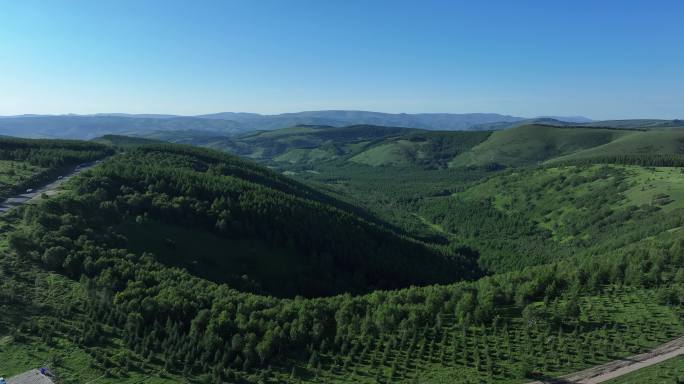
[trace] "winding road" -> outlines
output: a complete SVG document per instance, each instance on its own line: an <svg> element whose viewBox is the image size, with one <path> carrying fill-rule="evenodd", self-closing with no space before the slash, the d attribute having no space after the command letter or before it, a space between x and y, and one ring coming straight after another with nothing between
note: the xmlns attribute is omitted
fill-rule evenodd
<svg viewBox="0 0 684 384"><path fill-rule="evenodd" d="M60 185L70 178L95 165L100 161L85 163L75 166L71 171L66 173L59 178L43 186L33 188L31 192L22 193L8 198L0 203L0 214L1 214L26 203L35 198L39 197L44 193L50 195L55 194Z"/></svg>
<svg viewBox="0 0 684 384"><path fill-rule="evenodd" d="M657 347L649 352L617 360L563 377L559 378L550 378L539 381L532 382L527 384L547 384L552 383L559 384L563 383L582 384L595 384L600 383L625 375L643 368L657 364L664 361L684 354L684 336Z"/></svg>

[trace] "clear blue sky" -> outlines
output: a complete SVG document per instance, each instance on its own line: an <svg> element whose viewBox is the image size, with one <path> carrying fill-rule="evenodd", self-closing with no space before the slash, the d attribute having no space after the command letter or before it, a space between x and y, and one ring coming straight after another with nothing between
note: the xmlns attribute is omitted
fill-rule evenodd
<svg viewBox="0 0 684 384"><path fill-rule="evenodd" d="M85 113L110 112L195 114L224 111L273 113L322 109L356 109L392 112L494 112L525 116L550 115L584 115L594 118L684 118L684 1L523 0L489 1L375 1L371 0L185 1L114 0L62 1L4 0L0 2L0 115L31 113Z"/></svg>

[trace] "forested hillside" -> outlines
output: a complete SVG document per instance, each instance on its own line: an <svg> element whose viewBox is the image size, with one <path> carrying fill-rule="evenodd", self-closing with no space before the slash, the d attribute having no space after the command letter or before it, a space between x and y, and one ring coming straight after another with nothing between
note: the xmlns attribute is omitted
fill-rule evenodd
<svg viewBox="0 0 684 384"><path fill-rule="evenodd" d="M67 261L68 251L79 245L60 237L61 232L76 233L90 228L104 260L111 249L120 246L141 255L146 252L154 252L160 262L189 269L200 276L245 290L281 296L296 295L315 296L445 282L479 276L474 255L429 246L395 234L378 224L369 222L332 204L331 199L305 186L260 167L229 156L203 150L168 145L139 147L120 155L76 181L72 186L78 198L52 202L47 206L28 210L26 214L37 227L29 227L30 237L41 244L39 253L49 254L55 267L63 266L70 275L77 278L88 268L80 258ZM97 250L88 248L94 263L98 262L93 253Z"/></svg>
<svg viewBox="0 0 684 384"><path fill-rule="evenodd" d="M48 361L67 383L78 383L98 378L103 382L246 382L478 383L483 382L521 383L540 373L549 378L641 351L684 333L684 175L679 168L613 164L548 165L502 169L483 167L447 167L447 155L435 166L417 162L381 166L344 159L291 165L274 172L257 164L211 150L110 137L101 141L120 148L119 153L68 182L65 192L5 214L0 235L0 307L5 315L0 320L0 370L11 373L28 369L30 361ZM464 152L490 136L412 132L408 133L443 145L432 153ZM384 137L376 148L406 139L404 130L400 139ZM300 128L304 137L330 128ZM290 138L293 130L267 133Z"/></svg>

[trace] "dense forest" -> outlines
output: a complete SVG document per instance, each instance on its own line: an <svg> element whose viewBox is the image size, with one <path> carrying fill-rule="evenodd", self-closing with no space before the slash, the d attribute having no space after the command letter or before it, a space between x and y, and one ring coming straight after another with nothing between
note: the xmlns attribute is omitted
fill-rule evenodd
<svg viewBox="0 0 684 384"><path fill-rule="evenodd" d="M91 241L102 245L103 251L121 244L126 227L135 226L134 231L154 230L157 222L205 231L224 241L215 244L234 249L214 249L200 267L210 268L231 258L233 271L225 271L224 281L241 282L259 292L280 295L318 296L344 292L363 292L374 289L396 288L413 284L423 285L480 277L475 253L466 251L455 252L446 247L433 247L396 234L387 229L317 200L317 195L306 187L255 165L251 165L229 156L203 150L161 145L137 148L121 155L74 182L73 189L78 198L66 201L52 201L46 206L27 210L27 223L50 224L31 228L30 233L56 266L64 266L70 276L77 278L87 269L83 257L66 260L77 239L75 235L89 228L94 237ZM254 263L278 264L282 269L265 275L257 270L255 276L245 275ZM241 248L238 243L247 239L254 240L259 246ZM173 239L165 239L167 248L182 246ZM197 243L196 248L210 245ZM259 251L272 254L258 255Z"/></svg>
<svg viewBox="0 0 684 384"><path fill-rule="evenodd" d="M678 229L684 224L679 194L668 182L679 179L681 171L622 165L580 165L489 170L485 168L374 167L367 164L323 165L312 173L296 163L289 170L300 182L251 162L211 150L109 138L120 152L68 182L65 192L6 214L0 235L0 306L6 315L0 322L0 341L6 347L0 369L12 369L26 359L23 350L32 347L71 383L100 377L107 382L323 382L391 383L396 382L522 382L541 373L552 377L644 350L684 333L684 238ZM97 158L112 151L96 144ZM91 149L82 147L83 160Z"/></svg>

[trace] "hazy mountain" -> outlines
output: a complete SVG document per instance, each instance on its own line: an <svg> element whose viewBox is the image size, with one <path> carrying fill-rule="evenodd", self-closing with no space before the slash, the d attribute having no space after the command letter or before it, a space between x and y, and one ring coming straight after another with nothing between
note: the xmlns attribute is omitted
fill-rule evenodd
<svg viewBox="0 0 684 384"><path fill-rule="evenodd" d="M590 123L595 121L591 119L583 116L539 116L538 119L550 119L557 120L565 122L574 123Z"/></svg>
<svg viewBox="0 0 684 384"><path fill-rule="evenodd" d="M326 125L338 127L360 124L383 126L395 126L436 130L468 130L477 125L486 123L515 122L525 120L525 118L491 113L475 113L459 114L443 113L397 114L363 111L339 110L325 110L321 111L310 111L272 115L264 115L249 113L236 113L228 112L206 115L195 116L210 119L227 119L238 122L244 129L260 129L269 130L304 124L309 125Z"/></svg>
<svg viewBox="0 0 684 384"><path fill-rule="evenodd" d="M477 113L459 114L443 113L397 114L362 111L340 110L325 110L267 115L253 113L227 112L194 116L182 116L163 114L141 114L107 113L88 115L25 115L0 117L0 135L28 137L89 139L108 134L142 134L162 131L184 131L207 132L223 136L232 136L258 130L266 131L302 125L341 127L353 125L365 125L447 131L470 130L500 130L528 124L546 124L562 126L594 126L619 128L636 127L673 127L683 125L677 120L629 120L595 121L582 116L568 116L527 118L490 113Z"/></svg>
<svg viewBox="0 0 684 384"><path fill-rule="evenodd" d="M238 123L228 120L214 120L191 117L185 117L173 116L160 118L107 115L61 115L59 116L23 116L7 117L0 119L0 135L39 138L58 138L89 139L107 134L141 133L151 131L158 131L191 129L197 131L211 131L226 134L234 134L241 130Z"/></svg>

